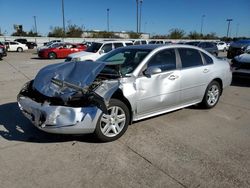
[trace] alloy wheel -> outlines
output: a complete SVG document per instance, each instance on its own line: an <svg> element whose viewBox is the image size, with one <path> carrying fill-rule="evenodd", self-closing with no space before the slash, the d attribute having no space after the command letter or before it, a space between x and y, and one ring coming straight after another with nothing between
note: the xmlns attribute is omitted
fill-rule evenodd
<svg viewBox="0 0 250 188"><path fill-rule="evenodd" d="M120 133L123 129L126 123L126 115L123 109L118 106L110 106L112 107L108 108L108 114L103 114L100 121L100 126L102 134L108 137L114 137Z"/></svg>

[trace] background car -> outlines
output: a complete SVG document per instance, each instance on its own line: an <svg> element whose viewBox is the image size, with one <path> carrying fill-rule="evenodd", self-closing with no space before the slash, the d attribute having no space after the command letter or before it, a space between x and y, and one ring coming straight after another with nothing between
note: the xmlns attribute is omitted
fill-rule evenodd
<svg viewBox="0 0 250 188"><path fill-rule="evenodd" d="M231 64L233 72L233 75L236 76L245 76L249 78L250 78L250 45L246 50L246 52L240 55L236 56L232 59L232 64Z"/></svg>
<svg viewBox="0 0 250 188"><path fill-rule="evenodd" d="M82 61L89 60L94 61L100 57L113 50L114 49L121 47L132 45L134 44L130 41L103 41L101 42L93 42L86 50L82 52L74 53L68 56L65 61Z"/></svg>
<svg viewBox="0 0 250 188"><path fill-rule="evenodd" d="M218 50L217 46L212 42L195 41L189 42L188 42L184 44L196 46L201 48L207 51L213 55L216 56L218 56L219 51Z"/></svg>
<svg viewBox="0 0 250 188"><path fill-rule="evenodd" d="M30 42L26 40L28 39L19 38L21 39L16 39L13 41L21 42L19 43L26 44L28 48L29 49L34 49L32 48L37 47L37 44L34 42Z"/></svg>
<svg viewBox="0 0 250 188"><path fill-rule="evenodd" d="M230 46L227 52L227 58L231 59L238 55L243 54L247 48L249 45L250 47L250 40L238 40L240 41L236 41L230 44Z"/></svg>
<svg viewBox="0 0 250 188"><path fill-rule="evenodd" d="M53 41L45 42L43 44L44 46L48 46L52 44L53 43L57 43L55 42L59 43L57 42L64 42L61 40L51 40Z"/></svg>
<svg viewBox="0 0 250 188"><path fill-rule="evenodd" d="M4 47L0 46L0 61L4 55L3 56L4 52Z"/></svg>
<svg viewBox="0 0 250 188"><path fill-rule="evenodd" d="M46 45L38 47L37 49L37 53L39 53L40 50L48 48L53 48L53 47L58 45L59 44L63 44L66 42L57 42L51 41L52 42L48 42Z"/></svg>
<svg viewBox="0 0 250 188"><path fill-rule="evenodd" d="M224 51L224 53L227 49L228 51L228 46L226 42L220 41L221 42L216 42L216 45L219 51Z"/></svg>
<svg viewBox="0 0 250 188"><path fill-rule="evenodd" d="M7 41L5 42L4 42L7 47L7 51L13 51L22 52L29 49L28 48L25 44L24 44L14 41L15 42Z"/></svg>
<svg viewBox="0 0 250 188"><path fill-rule="evenodd" d="M6 50L7 52L6 45L1 42L0 43L0 50L1 48L0 52L1 50L0 54L1 52L0 57L1 55L0 59L1 58L5 56L7 56L7 54Z"/></svg>
<svg viewBox="0 0 250 188"><path fill-rule="evenodd" d="M47 132L63 134L81 134L94 133L100 140L105 142L115 140L121 137L127 129L129 124L136 121L197 104L199 104L208 109L214 107L218 102L224 88L230 85L232 77L230 66L226 60L215 58L211 54L200 48L184 45L166 45L162 46L154 45L138 45L119 48L106 54L93 63L89 61L54 64L43 68L39 71L34 80L26 84L22 89L17 97L19 106L24 115L39 129Z"/></svg>
<svg viewBox="0 0 250 188"><path fill-rule="evenodd" d="M59 58L66 58L69 54L82 51L86 49L86 47L85 46L81 44L63 43L60 43L56 44L50 48L46 48L39 51L38 54L39 57L42 58L54 59Z"/></svg>

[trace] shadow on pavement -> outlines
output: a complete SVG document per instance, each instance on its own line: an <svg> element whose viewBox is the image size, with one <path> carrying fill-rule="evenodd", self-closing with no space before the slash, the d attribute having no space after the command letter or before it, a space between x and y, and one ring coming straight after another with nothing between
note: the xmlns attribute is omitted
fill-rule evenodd
<svg viewBox="0 0 250 188"><path fill-rule="evenodd" d="M11 103L9 103L1 105L0 106L0 136L6 139L6 140L15 141L29 142L38 143L48 143L59 142L76 141L92 143L99 143L97 139L92 135L63 135L51 134L41 131L32 125L32 124L29 120L24 117L22 113L19 109L18 104L15 102Z"/></svg>
<svg viewBox="0 0 250 188"><path fill-rule="evenodd" d="M233 79L231 85L233 86L246 87L250 87L250 77L233 77Z"/></svg>

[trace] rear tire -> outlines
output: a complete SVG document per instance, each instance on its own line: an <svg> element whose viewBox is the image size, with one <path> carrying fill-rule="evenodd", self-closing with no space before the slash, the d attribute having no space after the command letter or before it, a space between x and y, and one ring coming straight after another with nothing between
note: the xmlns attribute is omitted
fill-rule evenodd
<svg viewBox="0 0 250 188"><path fill-rule="evenodd" d="M207 109L213 108L218 103L221 93L221 88L220 84L216 81L212 81L208 86L205 92L205 94L201 103L202 107L206 108Z"/></svg>
<svg viewBox="0 0 250 188"><path fill-rule="evenodd" d="M23 52L23 48L19 47L17 48L17 52Z"/></svg>
<svg viewBox="0 0 250 188"><path fill-rule="evenodd" d="M108 114L106 114L102 113L97 123L96 127L95 132L94 132L98 139L103 142L108 142L113 141L121 137L126 131L128 127L128 125L130 121L130 115L128 107L121 101L116 99L110 99L109 105L108 108Z"/></svg>
<svg viewBox="0 0 250 188"><path fill-rule="evenodd" d="M51 52L48 54L48 58L51 59L56 59L57 55L53 52Z"/></svg>

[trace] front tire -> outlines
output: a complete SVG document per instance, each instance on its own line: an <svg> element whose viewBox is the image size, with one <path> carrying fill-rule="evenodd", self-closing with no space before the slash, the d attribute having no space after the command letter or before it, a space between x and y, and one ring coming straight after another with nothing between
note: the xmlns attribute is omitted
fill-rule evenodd
<svg viewBox="0 0 250 188"><path fill-rule="evenodd" d="M205 94L201 103L202 106L207 109L213 108L218 103L221 93L221 88L220 84L216 81L212 81L208 86L206 90Z"/></svg>
<svg viewBox="0 0 250 188"><path fill-rule="evenodd" d="M48 58L51 59L56 59L57 55L53 52L51 52L48 54Z"/></svg>
<svg viewBox="0 0 250 188"><path fill-rule="evenodd" d="M122 101L115 99L110 99L109 105L108 108L108 113L106 114L102 113L97 123L95 131L95 135L96 135L98 139L104 142L108 142L113 141L121 137L126 131L128 127L128 125L130 121L130 114L128 108Z"/></svg>

